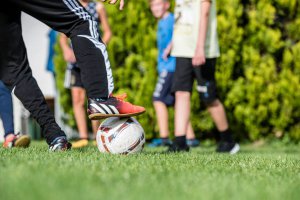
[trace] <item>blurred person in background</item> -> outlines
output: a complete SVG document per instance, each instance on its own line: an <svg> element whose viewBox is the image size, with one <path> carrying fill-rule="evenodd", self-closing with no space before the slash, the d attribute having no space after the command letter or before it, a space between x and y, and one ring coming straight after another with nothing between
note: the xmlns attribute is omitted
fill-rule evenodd
<svg viewBox="0 0 300 200"><path fill-rule="evenodd" d="M151 10L154 17L158 19L157 40L158 55L157 60L157 70L159 75L155 90L153 94L153 102L156 113L157 121L159 128L159 134L160 138L154 139L149 146L153 147L160 146L167 146L171 144L169 137L168 114L168 107L174 106L175 98L173 94L171 94L171 89L176 63L176 58L169 55L170 51L173 32L174 20L174 15L169 12L170 4L169 0L149 0ZM190 121L189 120L187 128L187 144L192 147L199 146L199 142L196 138Z"/></svg>
<svg viewBox="0 0 300 200"><path fill-rule="evenodd" d="M217 25L216 0L176 0L175 15L175 23L173 36L172 51L171 55L176 57L176 67L172 89L175 94L176 103L175 104L175 137L174 142L169 149L170 152L185 151L189 150L186 140L186 130L188 126L190 115L190 100L194 79L197 79L197 89L200 99L206 106L220 134L221 139L215 151L233 154L238 152L240 147L234 140L228 123L224 107L217 94L217 87L215 77L215 71L217 59L220 55L217 32Z"/></svg>
<svg viewBox="0 0 300 200"><path fill-rule="evenodd" d="M3 146L4 148L21 147L28 147L30 143L30 136L26 135L15 134L13 116L13 106L11 93L9 89L4 85L2 81L0 81L0 117L2 121L5 133L4 132L4 136L5 142L4 140Z"/></svg>

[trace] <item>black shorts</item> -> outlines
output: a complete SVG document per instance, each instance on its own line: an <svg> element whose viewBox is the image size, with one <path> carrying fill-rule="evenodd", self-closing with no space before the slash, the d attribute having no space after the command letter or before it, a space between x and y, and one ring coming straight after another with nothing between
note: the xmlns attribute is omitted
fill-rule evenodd
<svg viewBox="0 0 300 200"><path fill-rule="evenodd" d="M76 87L84 88L81 77L80 72L80 68L78 68L76 64L70 64L69 62L65 75L65 80L64 84L65 88L69 88Z"/></svg>
<svg viewBox="0 0 300 200"><path fill-rule="evenodd" d="M192 58L182 58L178 57L180 58L176 58L176 69L174 75L174 79L172 87L172 92L174 93L177 91L183 91L192 92L193 84L195 78L197 81L197 90L200 96L200 99L205 103L211 103L217 99L216 83L215 76L216 58L206 59L206 63L203 65L195 68L192 64Z"/></svg>
<svg viewBox="0 0 300 200"><path fill-rule="evenodd" d="M175 101L175 99L171 92L172 85L174 73L173 72L163 71L159 75L155 90L153 94L153 101L158 101L162 102L168 106L173 106Z"/></svg>

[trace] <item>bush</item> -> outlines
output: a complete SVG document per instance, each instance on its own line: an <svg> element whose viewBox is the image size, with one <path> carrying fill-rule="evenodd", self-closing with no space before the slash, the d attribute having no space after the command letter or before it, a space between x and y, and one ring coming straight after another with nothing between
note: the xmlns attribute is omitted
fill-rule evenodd
<svg viewBox="0 0 300 200"><path fill-rule="evenodd" d="M247 20L244 24L244 33L241 52L242 58L239 63L242 70L229 92L225 102L227 108L233 112L231 117L236 132L243 133L248 136L251 140L256 140L265 137L283 137L284 134L290 133L290 136L294 141L299 140L298 121L300 108L299 99L300 92L299 87L299 73L297 53L299 49L299 32L295 25L299 23L299 16L296 16L296 10L299 10L299 4L294 1L286 1L280 0L276 1L266 0L264 1L250 1L244 5L244 10ZM289 15L285 15L288 11Z"/></svg>

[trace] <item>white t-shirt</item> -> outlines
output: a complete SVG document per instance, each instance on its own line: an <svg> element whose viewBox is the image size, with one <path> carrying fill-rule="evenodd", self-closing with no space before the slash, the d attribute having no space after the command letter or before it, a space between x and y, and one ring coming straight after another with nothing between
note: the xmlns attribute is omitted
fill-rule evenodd
<svg viewBox="0 0 300 200"><path fill-rule="evenodd" d="M175 22L173 36L173 48L171 54L172 56L179 57L193 58L195 53L198 38L200 21L201 9L201 4L202 0L176 0L175 15ZM219 43L218 44L217 28L216 5L216 1L212 0L212 4L210 10L208 26L207 30L205 46L205 50L206 58L215 58L220 56Z"/></svg>

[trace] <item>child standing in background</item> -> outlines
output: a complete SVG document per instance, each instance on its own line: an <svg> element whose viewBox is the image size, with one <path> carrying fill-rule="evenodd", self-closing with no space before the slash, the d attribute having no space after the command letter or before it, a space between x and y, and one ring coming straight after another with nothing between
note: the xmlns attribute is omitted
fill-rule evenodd
<svg viewBox="0 0 300 200"><path fill-rule="evenodd" d="M169 151L175 152L180 151L189 151L186 141L186 127L188 127L190 115L190 99L194 80L197 79L197 89L200 99L206 106L220 134L221 140L216 150L218 152L223 152L233 154L238 152L240 147L233 139L227 119L224 107L217 94L217 89L215 77L215 72L216 62L220 54L217 32L217 25L216 0L176 0L175 16L176 20L173 39L172 54L177 59L172 90L175 94L176 101L175 108L175 140Z"/></svg>
<svg viewBox="0 0 300 200"><path fill-rule="evenodd" d="M168 118L168 106L174 106L175 101L174 97L171 93L171 89L176 62L175 58L169 55L171 44L173 31L174 19L174 15L168 11L170 7L170 3L169 0L149 0L150 4L151 10L154 16L159 19L158 25L157 36L157 43L158 53L157 64L158 62L157 68L159 75L155 90L153 94L153 102L156 113L159 129L160 139L154 139L150 146L163 146L170 145L169 135ZM195 135L191 124L189 121L187 129L187 141L190 146L199 146L199 141L195 139Z"/></svg>

